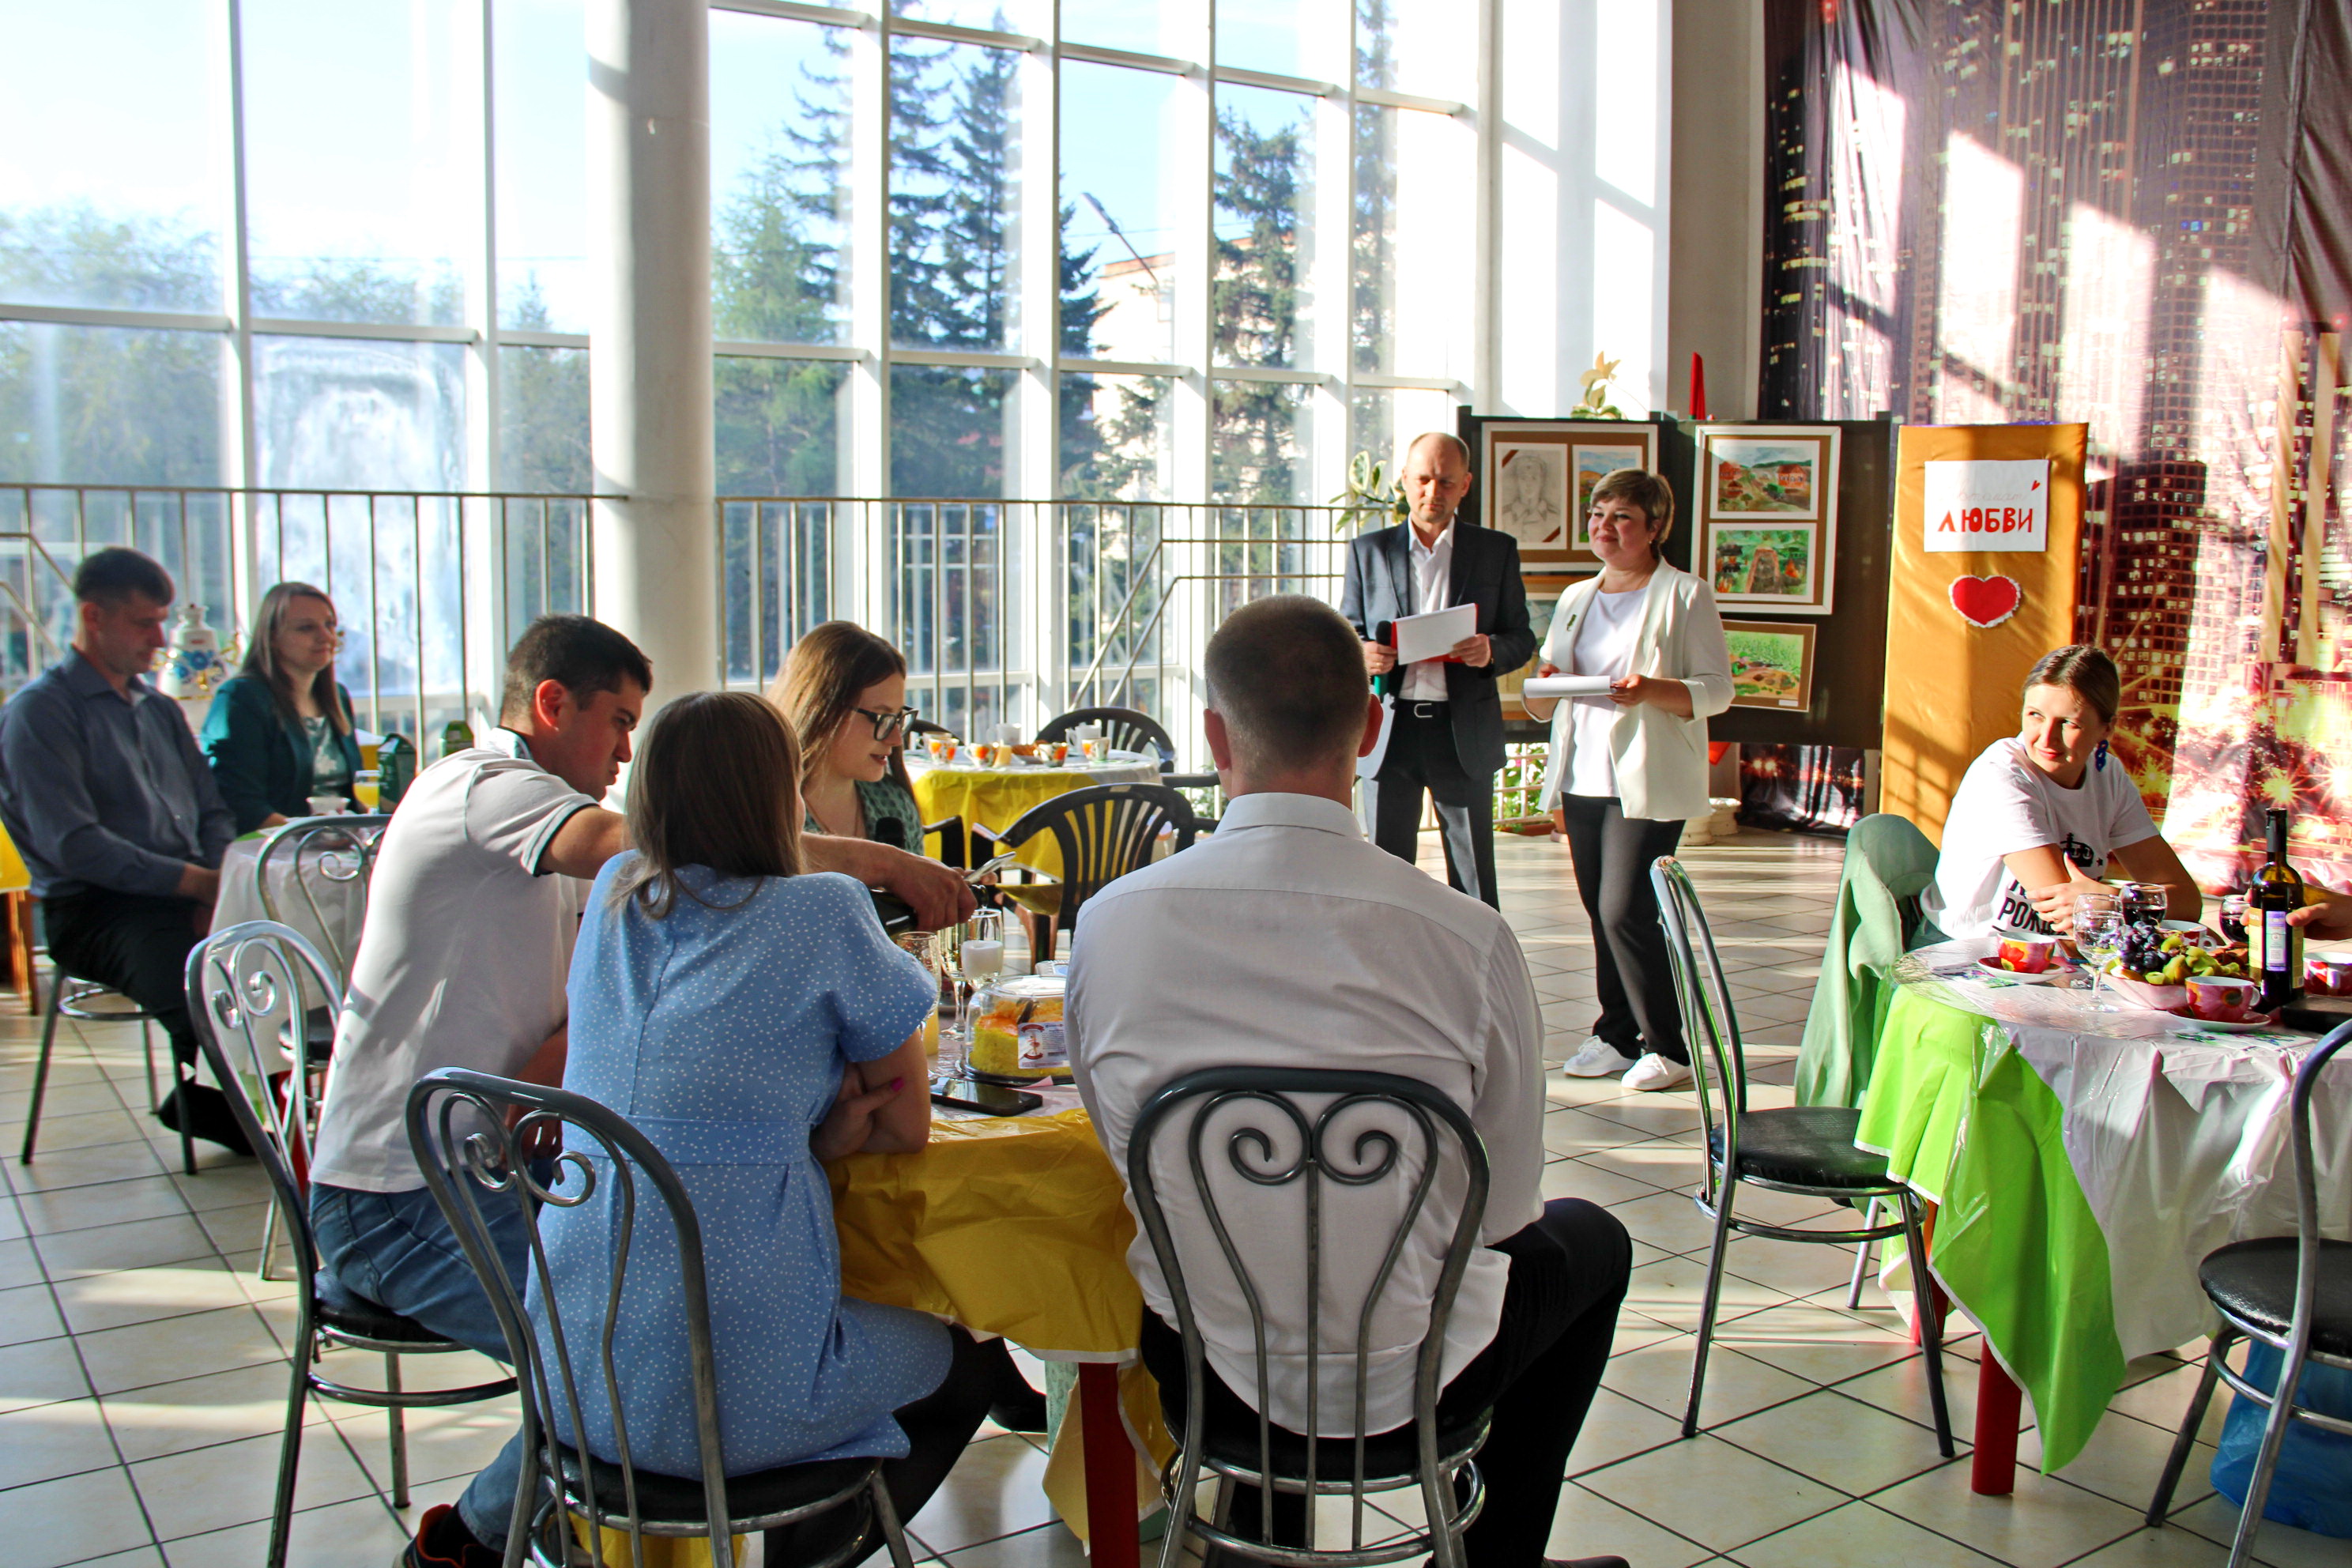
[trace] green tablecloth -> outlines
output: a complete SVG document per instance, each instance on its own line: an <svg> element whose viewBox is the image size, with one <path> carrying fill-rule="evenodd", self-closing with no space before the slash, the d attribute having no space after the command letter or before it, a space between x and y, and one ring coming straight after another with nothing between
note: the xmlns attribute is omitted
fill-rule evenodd
<svg viewBox="0 0 2352 1568"><path fill-rule="evenodd" d="M1978 1323L1999 1361L2031 1396L2042 1437L2045 1474L2076 1458L2122 1384L2126 1365L2116 1333L2108 1248L2063 1145L2063 1110L2056 1097L1994 1021L1906 990L1894 998L1880 1041L1856 1142L1888 1155L1890 1170L1940 1206L1929 1248L1933 1271L1952 1299Z"/></svg>

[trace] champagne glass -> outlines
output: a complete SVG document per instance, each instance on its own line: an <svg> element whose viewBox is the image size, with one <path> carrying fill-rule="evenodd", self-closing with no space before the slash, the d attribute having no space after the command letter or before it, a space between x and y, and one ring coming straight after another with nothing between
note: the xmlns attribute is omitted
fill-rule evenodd
<svg viewBox="0 0 2352 1568"><path fill-rule="evenodd" d="M2092 964L2092 996L2086 1005L2092 1011L2117 1011L2116 1007L2099 999L2105 967L2120 952L2124 932L2124 915L2121 901L2114 895L2088 895L2076 899L2073 917L2073 928L2077 948Z"/></svg>
<svg viewBox="0 0 2352 1568"><path fill-rule="evenodd" d="M374 769L362 769L353 775L352 795L362 812L373 813L377 810L381 796L381 771Z"/></svg>

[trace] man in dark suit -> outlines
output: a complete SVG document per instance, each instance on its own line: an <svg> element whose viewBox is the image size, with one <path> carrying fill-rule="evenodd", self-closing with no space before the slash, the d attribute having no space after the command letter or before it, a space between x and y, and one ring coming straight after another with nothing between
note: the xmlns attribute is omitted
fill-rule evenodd
<svg viewBox="0 0 2352 1568"><path fill-rule="evenodd" d="M1424 790L1436 803L1451 886L1497 906L1493 845L1493 777L1506 760L1497 676L1525 665L1538 645L1529 620L1515 538L1457 517L1472 484L1466 445L1452 435L1433 432L1418 437L1408 449L1400 480L1410 508L1410 521L1354 539L1348 555L1341 611L1362 639L1366 668L1392 711L1384 743L1359 766L1364 809L1376 845L1407 860L1414 859ZM1476 606L1476 629L1442 658L1397 666L1389 628L1400 617L1465 605Z"/></svg>

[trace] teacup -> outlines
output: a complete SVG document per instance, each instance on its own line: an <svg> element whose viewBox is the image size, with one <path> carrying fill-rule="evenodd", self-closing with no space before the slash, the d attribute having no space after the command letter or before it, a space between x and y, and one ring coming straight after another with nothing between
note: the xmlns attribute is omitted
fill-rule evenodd
<svg viewBox="0 0 2352 1568"><path fill-rule="evenodd" d="M936 764L945 764L954 758L958 743L956 738L950 735L932 734L924 737L925 748L931 761Z"/></svg>
<svg viewBox="0 0 2352 1568"><path fill-rule="evenodd" d="M342 795L336 794L321 794L306 797L306 803L311 815L315 816L340 815L347 812L348 803Z"/></svg>
<svg viewBox="0 0 2352 1568"><path fill-rule="evenodd" d="M1108 748L1105 741L1097 737L1089 736L1082 739L1081 744L1084 760L1089 763L1098 763L1106 759Z"/></svg>
<svg viewBox="0 0 2352 1568"><path fill-rule="evenodd" d="M1037 749L1040 759L1049 765L1060 766L1067 760L1068 745L1062 742L1039 742Z"/></svg>
<svg viewBox="0 0 2352 1568"><path fill-rule="evenodd" d="M2352 957L2313 954L2306 959L2305 993L2315 995L2352 995Z"/></svg>
<svg viewBox="0 0 2352 1568"><path fill-rule="evenodd" d="M1995 929L1998 945L1993 956L2014 973L2039 973L2049 969L2054 958L2057 940L2053 936L2007 929Z"/></svg>
<svg viewBox="0 0 2352 1568"><path fill-rule="evenodd" d="M2260 987L2248 979L2227 976L2190 976L2185 982L2189 1010L2200 1018L2221 1022L2242 1021L2252 1013Z"/></svg>

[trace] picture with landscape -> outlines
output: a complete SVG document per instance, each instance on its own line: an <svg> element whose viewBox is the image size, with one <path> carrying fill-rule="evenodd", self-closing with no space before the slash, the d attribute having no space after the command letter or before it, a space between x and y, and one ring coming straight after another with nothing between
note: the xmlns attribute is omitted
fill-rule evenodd
<svg viewBox="0 0 2352 1568"><path fill-rule="evenodd" d="M1719 527L1712 531L1711 582L1718 598L1745 601L1784 600L1801 603L1813 598L1815 531L1810 527L1776 529Z"/></svg>
<svg viewBox="0 0 2352 1568"><path fill-rule="evenodd" d="M1579 550L1590 549L1585 520L1590 511L1594 489L1604 477L1621 469L1643 468L1646 453L1639 444L1577 444L1573 448L1574 516L1573 537Z"/></svg>
<svg viewBox="0 0 2352 1568"><path fill-rule="evenodd" d="M1802 709L1810 706L1811 667L1814 628L1809 626L1766 623L1727 623L1725 629L1734 688L1733 705L1780 709Z"/></svg>
<svg viewBox="0 0 2352 1568"><path fill-rule="evenodd" d="M1759 517L1784 516L1810 520L1819 517L1818 481L1822 446L1815 440L1787 441L1717 437L1709 442L1710 510L1717 517Z"/></svg>

